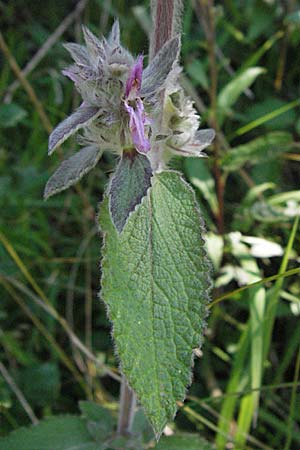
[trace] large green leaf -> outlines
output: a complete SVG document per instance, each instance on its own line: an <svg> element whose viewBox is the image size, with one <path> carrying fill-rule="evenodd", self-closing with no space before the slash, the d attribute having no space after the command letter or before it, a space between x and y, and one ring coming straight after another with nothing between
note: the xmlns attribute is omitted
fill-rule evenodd
<svg viewBox="0 0 300 450"><path fill-rule="evenodd" d="M21 428L11 433L8 437L0 438L0 450L88 450L101 450L102 446L93 439L87 429L86 421L77 416L60 416L47 419L41 422L37 425L29 428Z"/></svg>
<svg viewBox="0 0 300 450"><path fill-rule="evenodd" d="M158 173L153 179L152 186L140 205L130 216L120 236L111 222L107 198L103 203L100 213L100 224L104 234L102 296L108 307L109 316L113 323L116 347L123 371L142 404L157 435L160 434L167 421L173 418L177 409L176 402L184 399L187 386L191 381L192 349L199 346L205 320L210 282L208 273L210 266L204 251L202 237L203 229L199 212L192 189L184 182L178 173L169 171Z"/></svg>

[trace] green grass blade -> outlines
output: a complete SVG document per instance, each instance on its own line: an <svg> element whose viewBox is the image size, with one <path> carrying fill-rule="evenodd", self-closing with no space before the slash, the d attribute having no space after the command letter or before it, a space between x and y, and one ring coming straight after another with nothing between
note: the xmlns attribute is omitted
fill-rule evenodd
<svg viewBox="0 0 300 450"><path fill-rule="evenodd" d="M238 397L230 394L234 393L240 390L240 382L245 364L246 358L248 355L250 344L250 332L251 334L250 326L247 326L241 335L236 354L234 360L230 379L226 391L226 396L221 409L218 425L218 432L216 438L217 449L221 450L225 448L227 441L227 435L229 434L230 426L235 410Z"/></svg>
<svg viewBox="0 0 300 450"><path fill-rule="evenodd" d="M281 107L280 107L269 113L252 121L246 125L237 129L234 134L234 136L240 136L265 123L271 120L292 109L300 105L300 100L298 99L297 99Z"/></svg>
<svg viewBox="0 0 300 450"><path fill-rule="evenodd" d="M238 418L238 430L235 437L237 444L243 447L250 429L252 420L255 416L259 403L260 391L262 379L264 350L264 320L266 297L265 289L261 286L258 286L251 291L246 292L249 303L250 313L249 321L250 333L250 347L251 351L249 372L250 376L249 384L254 391L242 398ZM246 271L250 280L256 281L259 277L259 268L254 258L250 257L246 246L241 246L241 250L246 251L240 255L241 265Z"/></svg>
<svg viewBox="0 0 300 450"><path fill-rule="evenodd" d="M228 293L222 294L221 296L217 297L208 305L208 309L212 308L213 307L224 300L229 300L227 299L235 300L233 297L238 294L249 289L251 289L257 286L259 286L272 281L284 279L284 278L299 274L300 272L300 268L294 268L296 269L291 269L285 272L279 273L278 274L267 277L253 283L243 286Z"/></svg>
<svg viewBox="0 0 300 450"><path fill-rule="evenodd" d="M265 322L266 320L265 329L265 336L264 340L265 344L264 353L264 357L266 358L268 354L274 325L276 312L278 303L280 296L280 291L283 284L284 278L278 278L274 286L269 290L268 295L269 300L268 301L266 309ZM279 272L280 275L285 274L288 263L290 255L295 239L299 221L299 215L295 219L293 227L290 234L289 239Z"/></svg>
<svg viewBox="0 0 300 450"><path fill-rule="evenodd" d="M293 425L293 419L295 411L296 404L297 388L297 382L299 378L300 366L300 346L299 348L296 363L294 375L294 385L292 389L291 401L290 406L289 415L287 425L287 429L286 440L284 450L288 450L291 448Z"/></svg>

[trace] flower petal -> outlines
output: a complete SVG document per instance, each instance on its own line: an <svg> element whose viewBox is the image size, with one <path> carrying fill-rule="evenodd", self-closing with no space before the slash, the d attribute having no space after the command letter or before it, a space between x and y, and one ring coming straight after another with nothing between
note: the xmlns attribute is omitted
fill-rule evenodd
<svg viewBox="0 0 300 450"><path fill-rule="evenodd" d="M125 101L125 107L130 117L129 126L131 133L133 143L136 149L140 153L145 153L149 152L151 147L149 139L145 136L145 126L148 122L141 99L138 98L136 102L136 109L126 103Z"/></svg>
<svg viewBox="0 0 300 450"><path fill-rule="evenodd" d="M101 111L98 107L82 106L70 116L68 117L55 128L49 137L49 141L48 154L51 155L57 147L65 141L69 137L75 133L81 128L87 125L92 121L98 117Z"/></svg>
<svg viewBox="0 0 300 450"><path fill-rule="evenodd" d="M125 94L126 98L134 99L138 96L140 91L142 82L143 64L143 57L141 54L137 59L137 60L134 66L132 67L130 75L126 83L126 87Z"/></svg>
<svg viewBox="0 0 300 450"><path fill-rule="evenodd" d="M48 181L45 188L44 197L46 199L53 195L66 189L76 183L96 165L102 154L102 152L97 146L89 146L84 148L71 157L62 162L62 163Z"/></svg>

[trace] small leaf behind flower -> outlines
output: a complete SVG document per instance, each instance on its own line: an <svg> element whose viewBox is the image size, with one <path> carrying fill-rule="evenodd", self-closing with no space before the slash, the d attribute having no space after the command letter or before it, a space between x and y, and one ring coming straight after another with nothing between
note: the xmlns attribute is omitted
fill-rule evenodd
<svg viewBox="0 0 300 450"><path fill-rule="evenodd" d="M155 57L148 67L144 70L141 91L141 96L145 96L152 95L157 92L163 85L167 77L174 66L178 59L179 54L180 50L180 36L176 36L175 38L169 40L162 48Z"/></svg>
<svg viewBox="0 0 300 450"><path fill-rule="evenodd" d="M49 138L49 145L48 154L51 155L57 147L63 143L67 139L72 135L76 133L78 130L87 125L97 117L102 112L98 107L90 106L81 106L72 114L68 117L55 128L51 134Z"/></svg>
<svg viewBox="0 0 300 450"><path fill-rule="evenodd" d="M71 157L65 160L59 167L47 182L44 193L44 198L46 199L55 194L64 190L78 182L78 181L96 165L102 154L102 152L97 146L89 146L84 148Z"/></svg>
<svg viewBox="0 0 300 450"><path fill-rule="evenodd" d="M111 217L114 224L119 233L123 230L129 215L142 200L151 184L152 171L150 163L147 157L138 153L135 149L131 149L128 151L124 151L123 155L111 180L108 193L109 195L109 205Z"/></svg>
<svg viewBox="0 0 300 450"><path fill-rule="evenodd" d="M201 151L209 146L215 138L215 131L212 129L205 129L201 130L198 130L195 134L193 142L189 142L181 148L174 150L177 154L188 157L201 157L207 155Z"/></svg>

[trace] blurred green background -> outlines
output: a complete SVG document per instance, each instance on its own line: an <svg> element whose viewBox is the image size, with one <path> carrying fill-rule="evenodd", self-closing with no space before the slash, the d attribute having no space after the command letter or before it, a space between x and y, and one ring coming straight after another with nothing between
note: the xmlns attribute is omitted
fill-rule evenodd
<svg viewBox="0 0 300 450"><path fill-rule="evenodd" d="M218 139L207 151L208 159L173 160L173 167L182 170L195 189L208 229L208 251L214 266L213 298L221 300L212 305L202 354L196 359L193 383L172 427L177 432L196 432L221 448L274 449L300 449L300 405L299 382L300 350L300 284L296 269L283 277L240 292L236 288L299 267L299 233L296 222L300 211L299 92L300 5L297 1L247 0L217 2L197 0L186 0L183 20L182 83L201 114L203 127L212 126L217 129ZM60 72L71 60L61 44L70 41L82 42L81 23L87 24L96 34L106 35L115 17L119 17L123 44L136 54L149 51L147 33L152 29L148 1L102 0L72 1L14 1L0 1L0 261L0 435L44 417L64 413L78 413L78 400L91 399L117 413L119 383L105 373L105 367L116 373L118 367L104 306L99 299L101 240L95 225L96 211L116 161L106 153L96 168L78 186L44 202L42 198L44 185L62 157L72 153L78 146L75 139L69 139L59 154L47 158L47 141L50 129L79 105L79 99L71 84ZM219 298L225 293L231 293L225 300Z"/></svg>

